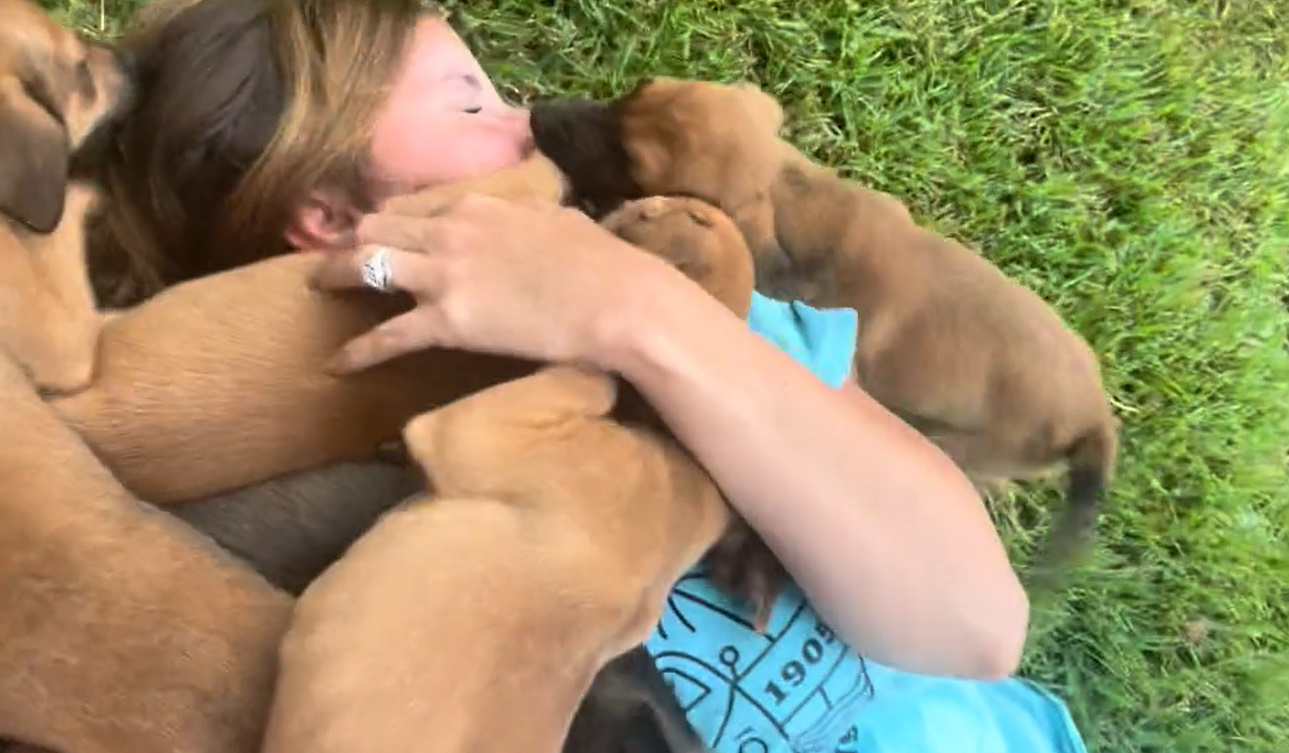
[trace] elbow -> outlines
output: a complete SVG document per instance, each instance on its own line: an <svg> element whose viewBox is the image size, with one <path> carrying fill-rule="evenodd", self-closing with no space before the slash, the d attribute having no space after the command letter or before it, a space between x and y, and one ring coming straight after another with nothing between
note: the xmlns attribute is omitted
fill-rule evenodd
<svg viewBox="0 0 1289 753"><path fill-rule="evenodd" d="M964 651L968 678L983 681L998 681L1014 675L1019 669L1027 642L1031 614L1029 598L1021 579L1009 560L994 528L990 525L982 550L975 558L980 569L969 569L971 580L958 586L971 594L966 634L971 640L971 649ZM972 488L969 503L983 508L983 502Z"/></svg>
<svg viewBox="0 0 1289 753"><path fill-rule="evenodd" d="M977 627L973 655L968 672L969 678L984 681L998 681L1014 675L1019 668L1028 636L1030 609L1028 597L1019 581L1015 580L1014 585L1006 588L1004 593L993 599L988 610L981 610L980 623Z"/></svg>

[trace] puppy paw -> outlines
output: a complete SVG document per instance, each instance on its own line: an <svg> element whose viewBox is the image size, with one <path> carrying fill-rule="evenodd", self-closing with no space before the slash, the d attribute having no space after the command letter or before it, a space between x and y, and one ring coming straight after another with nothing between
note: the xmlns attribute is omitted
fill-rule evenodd
<svg viewBox="0 0 1289 753"><path fill-rule="evenodd" d="M426 474L433 477L437 469L447 467L475 467L476 461L489 462L508 453L503 447L522 442L521 436L527 432L541 433L562 422L602 418L611 412L617 399L617 380L604 372L562 365L546 367L531 375L491 387L414 418L404 428L403 439L409 453Z"/></svg>
<svg viewBox="0 0 1289 753"><path fill-rule="evenodd" d="M705 557L709 579L722 590L746 602L752 610L754 628L763 632L766 628L776 600L788 581L788 576L781 563L760 537L743 520L736 520Z"/></svg>
<svg viewBox="0 0 1289 753"><path fill-rule="evenodd" d="M728 215L709 203L690 197L655 196L627 202L601 222L604 227L630 243L667 261L740 316L745 316L750 306L754 274L752 255L739 229Z"/></svg>

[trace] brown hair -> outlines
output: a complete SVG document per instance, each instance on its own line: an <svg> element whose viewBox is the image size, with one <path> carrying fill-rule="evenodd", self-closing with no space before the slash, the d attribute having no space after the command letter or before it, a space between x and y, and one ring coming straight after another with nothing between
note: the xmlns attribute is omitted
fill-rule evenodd
<svg viewBox="0 0 1289 753"><path fill-rule="evenodd" d="M293 207L313 189L323 184L341 190L360 208L371 208L365 167L372 127L418 19L425 12L419 0L161 0L144 7L125 46L136 62L140 97L135 111L124 125L104 176L110 198L107 216L95 234L92 262L105 304L119 304L149 294L161 286L287 251L283 234Z"/></svg>

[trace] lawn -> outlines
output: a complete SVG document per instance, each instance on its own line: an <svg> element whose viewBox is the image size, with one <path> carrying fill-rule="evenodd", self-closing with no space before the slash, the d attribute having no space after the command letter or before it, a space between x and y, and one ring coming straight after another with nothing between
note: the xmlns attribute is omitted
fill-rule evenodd
<svg viewBox="0 0 1289 753"><path fill-rule="evenodd" d="M1289 370L1283 300L1289 280L1289 65L1284 54L1289 1L1161 0L891 0L887 2L659 0L475 0L449 3L505 93L517 98L558 93L615 94L645 73L760 81L787 104L793 141L854 178L903 198L922 221L965 241L1052 302L1101 354L1108 388L1125 426L1120 465L1095 557L1059 596L1038 600L1023 673L1065 696L1092 749L1098 753L1224 751L1279 753L1289 746ZM1057 487L1032 485L994 502L995 513L1020 568L1043 533ZM115 34L129 6L53 2L94 34Z"/></svg>

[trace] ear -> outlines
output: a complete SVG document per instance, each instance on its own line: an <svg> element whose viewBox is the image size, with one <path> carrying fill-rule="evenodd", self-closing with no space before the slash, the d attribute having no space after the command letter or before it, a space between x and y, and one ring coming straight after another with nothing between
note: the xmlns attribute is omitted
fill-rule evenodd
<svg viewBox="0 0 1289 753"><path fill-rule="evenodd" d="M12 100L6 102L0 101L0 213L9 216L38 233L47 234L57 227L64 211L65 189L69 167L69 149L65 133L51 118L43 118L32 112L32 108L14 107Z"/></svg>
<svg viewBox="0 0 1289 753"><path fill-rule="evenodd" d="M630 176L645 196L675 193L678 189L670 183L675 175L675 162L682 157L676 153L656 135L651 134L642 138L629 139L625 145L629 160L629 168Z"/></svg>
<svg viewBox="0 0 1289 753"><path fill-rule="evenodd" d="M734 85L741 95L742 102L752 120L759 129L778 135L783 126L785 115L782 107L777 100L752 83L745 82Z"/></svg>
<svg viewBox="0 0 1289 753"><path fill-rule="evenodd" d="M294 249L331 250L352 246L354 240L354 232L363 214L337 191L320 189L313 192L297 206L289 220L285 233L286 240Z"/></svg>
<svg viewBox="0 0 1289 753"><path fill-rule="evenodd" d="M403 443L407 453L417 465L428 481L432 479L432 468L438 455L436 437L439 432L440 412L436 410L419 415L406 424L402 433Z"/></svg>
<svg viewBox="0 0 1289 753"><path fill-rule="evenodd" d="M646 89L658 83L666 81L665 77L661 78L655 75L644 75L637 80L635 84L626 91L620 98L622 100L628 100L639 95Z"/></svg>

